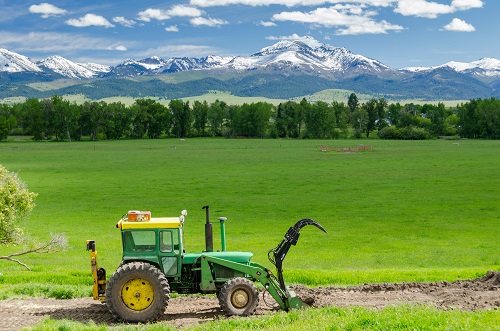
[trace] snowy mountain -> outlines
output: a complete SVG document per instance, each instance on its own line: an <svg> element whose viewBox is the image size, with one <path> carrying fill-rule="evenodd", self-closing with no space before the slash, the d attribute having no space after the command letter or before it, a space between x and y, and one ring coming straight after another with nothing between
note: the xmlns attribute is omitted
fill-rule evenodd
<svg viewBox="0 0 500 331"><path fill-rule="evenodd" d="M96 78L110 71L110 67L104 65L92 63L86 63L82 64L76 63L59 56L51 56L36 63L27 57L4 49L0 49L0 72L16 74L27 74L31 73L38 74L56 74L54 78L58 78L62 77L79 79L84 78Z"/></svg>
<svg viewBox="0 0 500 331"><path fill-rule="evenodd" d="M225 57L221 56L210 55L202 59L202 61L205 67L217 68L226 66L227 65L236 58L232 56Z"/></svg>
<svg viewBox="0 0 500 331"><path fill-rule="evenodd" d="M141 60L127 60L111 70L109 76L115 75L122 76L132 76L170 73L193 70L206 70L217 69L242 71L260 69L307 71L350 75L372 73L394 72L396 71L378 61L354 54L342 47L335 47L321 43L310 37L304 37L299 39L290 41L280 41L272 46L266 47L248 57L225 57L212 55L202 58L177 57L164 60L158 57L154 57Z"/></svg>
<svg viewBox="0 0 500 331"><path fill-rule="evenodd" d="M16 73L23 72L41 72L44 71L40 68L32 61L27 57L4 49L0 49L0 72Z"/></svg>
<svg viewBox="0 0 500 331"><path fill-rule="evenodd" d="M106 76L136 76L140 75L153 74L154 71L166 65L166 61L159 57L155 56L141 60L128 59L116 66L110 69Z"/></svg>
<svg viewBox="0 0 500 331"><path fill-rule="evenodd" d="M129 59L113 67L92 63L76 63L59 56L52 56L35 63L27 57L4 49L0 49L0 84L21 84L29 82L48 81L62 78L77 79L112 78L162 75L195 70L200 72L195 81L187 82L184 88L182 84L163 86L157 81L148 87L144 80L132 89L133 80L103 79L99 81L100 88L89 90L88 86L76 84L60 93L94 93L98 91L104 94L140 94L147 88L148 95L164 95L178 89L176 97L182 97L190 93L204 93L210 89L231 90L234 94L288 98L333 88L348 89L363 93L373 93L379 95L396 95L415 98L457 99L500 96L500 59L486 58L468 63L450 62L434 67L411 67L400 69L391 68L377 60L353 53L344 47L337 47L322 43L309 36L293 40L283 40L264 48L249 56L225 56L209 55L201 58L187 57L174 57L166 59L154 56L139 60ZM16 96L20 89L16 88L0 90L0 96ZM27 95L34 95L35 91L28 91Z"/></svg>
<svg viewBox="0 0 500 331"><path fill-rule="evenodd" d="M139 60L129 59L116 66L112 67L93 63L76 63L59 56L52 56L38 62L34 62L27 57L4 49L0 49L0 72L9 73L55 73L54 78L60 78L87 79L101 77L150 75L165 74L193 70L208 70L251 71L263 69L320 74L335 77L353 77L361 75L393 75L421 73L447 67L469 76L482 77L500 77L500 60L492 58L486 58L469 63L451 62L436 67L411 67L400 69L392 69L379 61L354 53L343 47L335 47L318 41L311 37L303 37L295 40L284 40L263 48L259 51L247 57L239 56L230 56L226 57L213 55L200 58L180 57L174 57L167 59L155 56Z"/></svg>
<svg viewBox="0 0 500 331"><path fill-rule="evenodd" d="M168 59L163 67L156 69L154 73L157 74L173 73L176 72L194 70L201 69L203 68L202 59L194 58L183 57L181 58L172 58Z"/></svg>
<svg viewBox="0 0 500 331"><path fill-rule="evenodd" d="M471 76L486 77L500 77L500 60L493 58L482 58L482 59L468 63L452 61L438 66L430 67L407 67L400 70L411 72L418 72L431 71L442 68L450 68L457 72L466 74Z"/></svg>
<svg viewBox="0 0 500 331"><path fill-rule="evenodd" d="M182 71L210 69L218 69L222 68L235 58L233 57L225 57L212 55L202 58L175 57L165 60L156 56L141 60L134 60L130 59L125 61L112 69L108 75L109 76L117 75L118 76L128 76L149 75L173 73Z"/></svg>
<svg viewBox="0 0 500 331"><path fill-rule="evenodd" d="M320 70L345 74L348 73L353 74L362 72L365 73L380 73L394 70L378 61L370 59L360 55L354 54L343 47L334 47L330 45L321 43L310 37L304 37L299 39L288 41L281 41L271 46L263 48L258 52L252 55L247 61L240 61L240 68L244 67L242 63L252 64L255 66L267 67L272 65L277 66L309 69L315 71Z"/></svg>
<svg viewBox="0 0 500 331"><path fill-rule="evenodd" d="M106 65L99 64L93 63L79 63L79 65L95 73L95 74L99 76L109 72L111 69L111 67Z"/></svg>
<svg viewBox="0 0 500 331"><path fill-rule="evenodd" d="M96 78L104 73L109 72L110 68L102 65L89 63L85 64L79 64L68 60L62 57L58 56L51 56L36 63L41 67L48 69L55 73L68 78L83 79Z"/></svg>
<svg viewBox="0 0 500 331"><path fill-rule="evenodd" d="M479 60L468 63L456 62L452 61L445 64L439 67L447 66L458 72L465 73L465 74L481 76L486 77L500 77L500 60L493 58L484 58Z"/></svg>

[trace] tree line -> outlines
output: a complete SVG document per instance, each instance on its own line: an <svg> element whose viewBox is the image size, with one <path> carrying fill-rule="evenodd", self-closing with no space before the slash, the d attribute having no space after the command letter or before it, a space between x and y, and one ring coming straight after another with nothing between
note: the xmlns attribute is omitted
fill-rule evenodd
<svg viewBox="0 0 500 331"><path fill-rule="evenodd" d="M246 103L242 105L231 105L219 100L212 103L196 101L171 100L166 106L153 99L138 99L129 107L120 102L87 101L82 104L68 101L59 96L41 100L34 98L12 105L0 104L0 140L5 140L10 135L23 135L32 136L34 140L78 141L85 137L92 140L107 139L135 139L169 137L251 137L328 139L369 137L376 133L380 139L428 139L440 136L454 136L479 139L500 139L500 99L474 99L453 107L446 108L443 103L418 105L412 104L389 103L383 98L373 98L362 104L353 92L345 103L334 101L330 103L323 101L309 102L304 98L299 102L289 101L274 105L266 102Z"/></svg>

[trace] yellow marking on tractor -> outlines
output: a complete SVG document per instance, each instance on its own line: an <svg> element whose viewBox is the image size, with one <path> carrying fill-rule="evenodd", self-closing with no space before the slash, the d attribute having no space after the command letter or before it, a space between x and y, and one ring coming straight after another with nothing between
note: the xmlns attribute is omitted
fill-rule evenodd
<svg viewBox="0 0 500 331"><path fill-rule="evenodd" d="M137 221L129 221L125 219L120 220L117 224L116 227L123 230L128 229L154 229L163 228L174 229L182 227L182 221L177 217L166 217L162 218L152 218L148 221L141 222Z"/></svg>
<svg viewBox="0 0 500 331"><path fill-rule="evenodd" d="M129 308L133 310L140 311L148 308L152 304L154 297L154 291L153 287L147 280L140 278L136 278L130 280L123 285L121 292L121 297L125 305Z"/></svg>

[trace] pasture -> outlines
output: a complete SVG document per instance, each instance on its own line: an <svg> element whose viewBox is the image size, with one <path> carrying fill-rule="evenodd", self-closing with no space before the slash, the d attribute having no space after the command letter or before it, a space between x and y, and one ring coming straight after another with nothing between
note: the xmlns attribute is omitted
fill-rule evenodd
<svg viewBox="0 0 500 331"><path fill-rule="evenodd" d="M144 140L80 142L67 143L14 141L0 143L0 164L17 173L37 195L35 210L21 223L28 235L44 240L50 239L50 233L65 233L70 247L63 253L22 257L22 261L33 267L32 273L13 263L0 260L0 298L22 295L45 295L59 297L90 296L91 277L88 254L85 250L85 239L96 239L100 265L111 274L121 260L120 235L114 224L129 210L150 210L154 216L178 216L183 208L188 210L184 238L188 252L204 250L204 205L210 205L212 220L225 215L228 249L254 252L254 260L268 266L267 251L279 243L287 229L301 218L312 218L329 230L327 235L312 227L304 227L296 247L292 247L284 263L286 281L316 286L329 284L344 285L379 282L453 280L478 276L490 269L499 270L498 240L500 233L500 142L468 140L455 141L309 140L197 139ZM371 151L337 152L333 150L369 144ZM215 248L219 248L218 225L214 225ZM2 246L0 256L20 248ZM321 151L326 144L332 151Z"/></svg>

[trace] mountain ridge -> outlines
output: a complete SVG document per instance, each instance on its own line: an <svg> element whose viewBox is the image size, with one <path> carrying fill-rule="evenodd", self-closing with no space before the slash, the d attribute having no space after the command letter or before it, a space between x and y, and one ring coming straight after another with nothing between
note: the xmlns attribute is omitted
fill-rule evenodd
<svg viewBox="0 0 500 331"><path fill-rule="evenodd" d="M498 96L500 83L500 60L493 58L485 58L468 63L450 62L434 67L410 67L399 69L392 68L377 60L353 53L344 47L338 47L322 43L309 36L294 40L283 40L263 48L249 56L226 56L210 55L198 58L184 57L173 57L166 59L154 56L139 60L128 59L115 66L107 66L94 63L76 63L56 55L35 62L25 56L0 48L0 84L6 84L56 80L61 78L79 80L112 79L143 76L159 76L188 71L197 71L210 78L216 74L220 77L237 74L241 76L239 81L247 83L251 86L265 87L267 83L249 82L260 74L259 79L268 82L278 82L272 75L283 80L293 77L318 88L325 85L338 87L349 86L356 90L378 94L396 94L401 96L422 97L443 97L461 99L475 95L479 97ZM113 82L119 93L127 93L127 87L119 87ZM300 86L294 86L294 93L299 93ZM311 91L311 86L303 86L304 91ZM262 88L254 88L257 92L262 93ZM71 88L76 91L80 83ZM160 87L155 93L162 94Z"/></svg>

